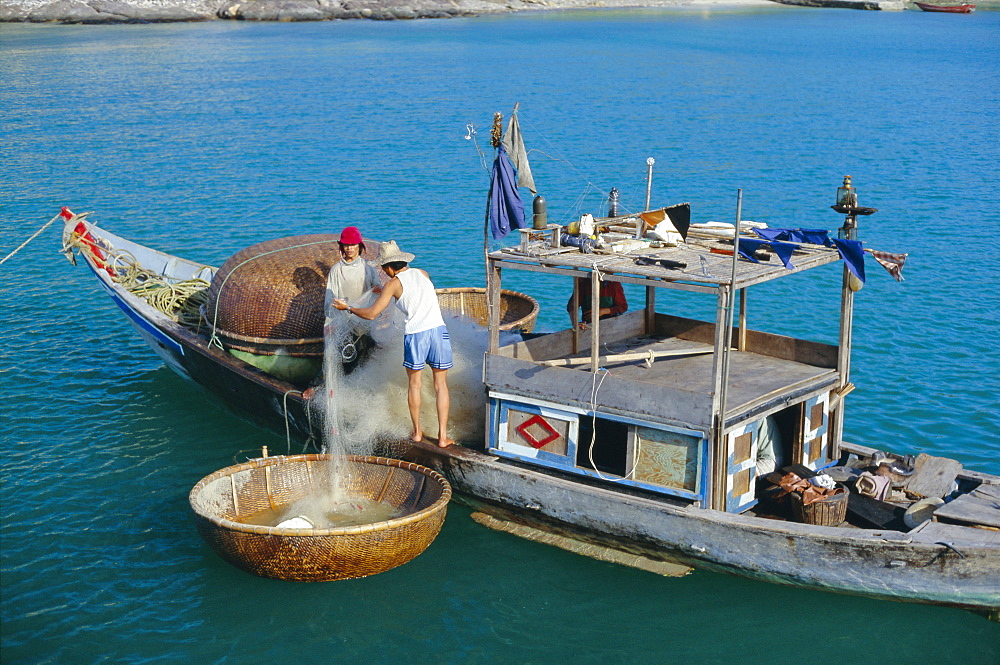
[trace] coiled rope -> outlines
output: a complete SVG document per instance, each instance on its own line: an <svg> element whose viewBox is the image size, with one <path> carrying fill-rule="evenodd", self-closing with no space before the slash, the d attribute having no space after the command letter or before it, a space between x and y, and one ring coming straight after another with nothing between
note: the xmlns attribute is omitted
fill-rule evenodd
<svg viewBox="0 0 1000 665"><path fill-rule="evenodd" d="M144 299L148 304L183 326L197 328L201 322L201 315L199 309L207 300L208 281L198 278L179 281L168 281L161 276L141 267L134 255L126 250L101 248L108 255L102 260L111 270L115 282L130 293ZM92 261L99 261L91 247L83 243L80 235L74 233L65 249L69 250L75 248L89 256Z"/></svg>

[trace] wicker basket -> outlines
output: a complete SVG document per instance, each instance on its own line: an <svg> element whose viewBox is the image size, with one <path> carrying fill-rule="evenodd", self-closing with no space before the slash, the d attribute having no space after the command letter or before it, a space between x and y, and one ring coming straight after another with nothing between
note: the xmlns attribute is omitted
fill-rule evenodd
<svg viewBox="0 0 1000 665"><path fill-rule="evenodd" d="M324 300L327 276L331 267L340 257L338 245L339 234L315 234L276 239L248 247L229 258L216 273L209 288L207 302L201 309L203 318L227 347L260 355L280 353L296 356L321 357L323 353ZM381 244L366 238L364 258L375 261Z"/></svg>
<svg viewBox="0 0 1000 665"><path fill-rule="evenodd" d="M201 535L225 560L240 568L260 576L285 580L324 581L362 577L380 573L410 561L426 549L441 529L452 490L444 477L432 470L416 464L380 457L347 456L346 461L352 466L348 489L357 496L391 505L403 515L382 522L325 529L295 529L253 525L239 521L262 511L280 509L321 490L328 479L331 456L324 454L265 457L219 470L198 482L188 495Z"/></svg>
<svg viewBox="0 0 1000 665"><path fill-rule="evenodd" d="M794 491L790 493L793 516L797 521L808 524L828 526L835 526L841 524L846 518L849 494L846 490L837 494L831 495L821 500L803 506L802 495Z"/></svg>
<svg viewBox="0 0 1000 665"><path fill-rule="evenodd" d="M442 313L468 317L485 327L488 323L485 288L468 287L470 288L448 288L436 290ZM500 307L501 329L507 331L517 329L527 333L532 332L538 315L539 304L532 296L509 290L502 290Z"/></svg>

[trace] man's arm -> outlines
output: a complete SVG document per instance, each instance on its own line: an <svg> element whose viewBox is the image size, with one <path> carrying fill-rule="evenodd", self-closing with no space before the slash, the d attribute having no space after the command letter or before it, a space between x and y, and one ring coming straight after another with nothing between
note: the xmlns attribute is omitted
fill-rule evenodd
<svg viewBox="0 0 1000 665"><path fill-rule="evenodd" d="M350 308L352 313L363 319L369 320L373 320L379 316L390 303L390 299L394 297L398 299L402 294L402 286L397 276L395 277L386 284L375 303L369 307L365 308ZM339 310L344 310L348 309L348 305L344 299L336 299L334 302L334 307Z"/></svg>

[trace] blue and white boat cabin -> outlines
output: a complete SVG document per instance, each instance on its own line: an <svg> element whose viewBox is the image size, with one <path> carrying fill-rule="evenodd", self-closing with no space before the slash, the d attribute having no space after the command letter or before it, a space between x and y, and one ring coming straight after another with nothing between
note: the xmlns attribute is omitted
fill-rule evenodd
<svg viewBox="0 0 1000 665"><path fill-rule="evenodd" d="M840 261L837 248L801 243L793 254L791 270L774 256L757 263L734 259L733 238L690 230L685 241L669 248L633 240L637 216L596 220L614 242L606 251L585 254L577 247L558 247L551 230L522 230L522 244L488 254L488 303L492 304L484 378L489 397L488 452L578 478L652 492L691 506L737 513L753 508L758 475L795 463L817 471L840 457L844 396L850 391L849 366L852 301L851 275L844 269L838 346L748 329L749 287ZM571 328L500 347L498 299L504 270L520 270L568 277L565 290L578 302L581 281L589 280L593 311L598 311L601 281L644 287L645 302L623 314L579 326L573 317ZM656 311L657 295L666 290L702 294L715 299L715 321L701 321ZM848 215L841 237L853 237L856 217Z"/></svg>

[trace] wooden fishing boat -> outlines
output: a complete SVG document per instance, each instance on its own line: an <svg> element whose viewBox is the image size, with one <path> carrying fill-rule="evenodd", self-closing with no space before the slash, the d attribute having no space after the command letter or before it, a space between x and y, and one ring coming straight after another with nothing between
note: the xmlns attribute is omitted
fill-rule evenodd
<svg viewBox="0 0 1000 665"><path fill-rule="evenodd" d="M926 12L947 13L970 13L975 11L977 5L973 4L947 5L949 6L934 5L925 3L915 2L914 4L922 10Z"/></svg>
<svg viewBox="0 0 1000 665"><path fill-rule="evenodd" d="M441 472L482 523L599 557L666 574L701 568L784 584L880 598L963 607L996 617L1000 603L1000 477L962 468L958 461L922 455L915 460L842 440L844 403L850 390L849 363L853 289L847 272L833 271L844 283L840 343L832 346L747 329L747 289L796 273L836 264L841 258L828 246L801 244L794 253L794 270L773 262L736 261L732 240L693 233L676 247L588 255L543 236L488 255L489 344L483 373L488 405L487 439L441 449L429 441L406 445L402 457ZM165 313L121 284L121 254L168 284L213 277L215 268L138 245L65 210L64 251L79 254L107 293L150 346L173 370L207 388L242 416L306 442L315 439L301 385L282 381L209 342L206 326ZM593 324L585 333L579 325L500 346L501 274L509 269L563 276L574 293L580 280L590 280L597 295L602 279L645 288L645 307ZM663 289L703 295L716 301L716 321L700 321L656 311L656 294ZM852 489L806 507L789 500L817 473ZM856 491L856 480L867 470L894 475L895 495L876 499ZM618 218L598 220L612 230L639 221Z"/></svg>

